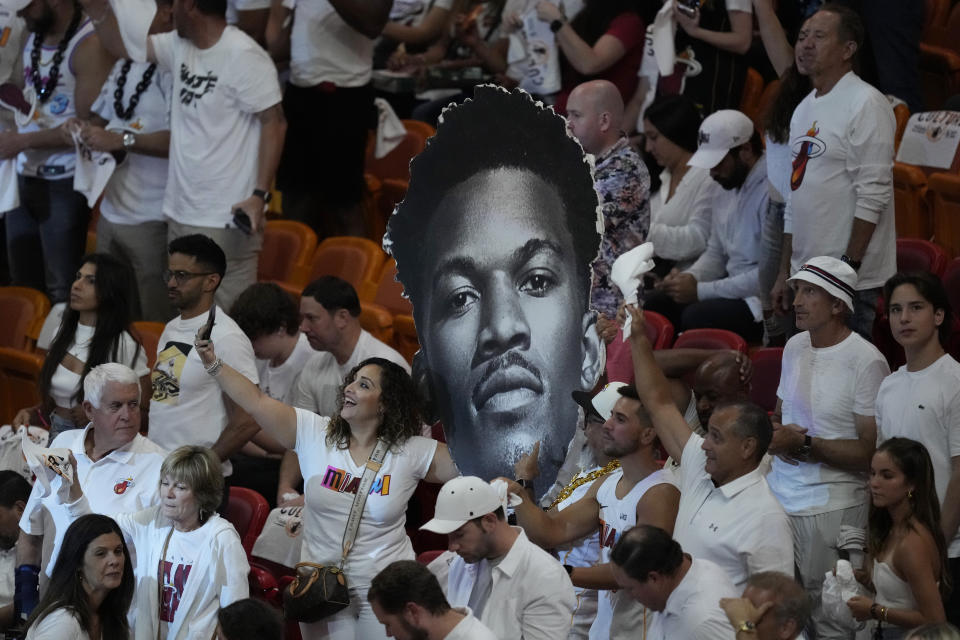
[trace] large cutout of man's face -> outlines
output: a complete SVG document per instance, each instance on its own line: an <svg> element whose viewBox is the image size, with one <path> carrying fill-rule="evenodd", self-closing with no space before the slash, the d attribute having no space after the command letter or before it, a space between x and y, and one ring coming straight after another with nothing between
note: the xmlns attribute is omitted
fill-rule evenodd
<svg viewBox="0 0 960 640"><path fill-rule="evenodd" d="M433 145L457 140L466 145L483 145L489 161L455 158L464 151L458 145L449 158L441 158L441 146L428 150L436 156L427 163L465 162L476 167L418 173L418 159L413 163L410 194L391 221L387 245L397 258L399 276L411 296L421 348L415 368L425 379L455 459L463 473L488 478L512 474L516 458L541 440L539 491L552 485L577 423L577 406L569 394L574 390L591 391L601 370L600 345L589 308L589 264L595 256L599 237L596 231L596 200L589 168L558 116L535 105L527 95L482 87L473 101L455 109L465 121L488 98L502 102L498 135L475 140L447 112ZM497 163L497 142L513 140L508 128L527 124L525 135L544 135L530 130L530 117L547 118L545 130L554 135L554 156L565 150L568 162L555 162L557 176L545 176L543 158L532 162L509 147L500 150L504 163ZM576 202L567 202L558 181L574 179L563 172L577 172L587 190ZM541 148L529 151L550 157L550 141L540 141ZM525 110L525 118L515 118L509 108ZM581 215L581 227L572 230L570 220ZM415 227L410 219L400 222L403 216L419 217L421 224ZM417 194L428 189L434 195L425 199Z"/></svg>

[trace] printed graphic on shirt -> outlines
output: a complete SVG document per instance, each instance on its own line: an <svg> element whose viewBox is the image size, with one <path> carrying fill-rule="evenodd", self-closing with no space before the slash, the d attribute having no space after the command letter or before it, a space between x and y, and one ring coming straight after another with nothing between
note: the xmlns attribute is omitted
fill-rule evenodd
<svg viewBox="0 0 960 640"><path fill-rule="evenodd" d="M179 404L180 380L187 356L192 348L189 344L176 342L169 342L159 354L154 368L151 373L152 391L152 401L166 404L175 405Z"/></svg>
<svg viewBox="0 0 960 640"><path fill-rule="evenodd" d="M329 465L321 483L325 488L342 493L356 494L361 480L361 476L354 476L346 471ZM391 475L389 474L375 479L371 486L370 495L377 494L384 496L389 495L389 490Z"/></svg>
<svg viewBox="0 0 960 640"><path fill-rule="evenodd" d="M618 540L623 529L617 529L616 527L612 526L602 519L600 519L599 526L600 544L602 548L612 548ZM625 514L619 515L622 519L626 520Z"/></svg>
<svg viewBox="0 0 960 640"><path fill-rule="evenodd" d="M794 157L791 176L791 189L795 191L802 185L808 161L821 155L826 151L826 145L824 141L816 137L820 131L815 120L805 136L800 136L792 142L792 153Z"/></svg>
<svg viewBox="0 0 960 640"><path fill-rule="evenodd" d="M181 63L180 78L181 82L180 99L181 103L188 106L197 102L205 95L213 91L218 80L218 76L209 71L205 74L193 74L185 64Z"/></svg>
<svg viewBox="0 0 960 640"><path fill-rule="evenodd" d="M118 480L113 489L116 495L120 495L124 494L127 489L133 487L135 484L132 477L128 477Z"/></svg>
<svg viewBox="0 0 960 640"><path fill-rule="evenodd" d="M162 561L163 590L160 611L160 620L169 623L173 622L182 597L192 564L179 563L175 565L164 559Z"/></svg>

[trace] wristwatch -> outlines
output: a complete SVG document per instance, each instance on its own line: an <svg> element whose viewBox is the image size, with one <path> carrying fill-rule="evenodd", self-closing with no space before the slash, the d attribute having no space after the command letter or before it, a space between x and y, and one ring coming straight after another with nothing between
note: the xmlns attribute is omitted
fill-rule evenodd
<svg viewBox="0 0 960 640"><path fill-rule="evenodd" d="M130 132L124 132L122 136L122 144L125 149L130 149L136 142L136 138L134 134Z"/></svg>
<svg viewBox="0 0 960 640"><path fill-rule="evenodd" d="M556 33L566 24L566 20L557 19L550 22L550 28L551 32Z"/></svg>
<svg viewBox="0 0 960 640"><path fill-rule="evenodd" d="M809 435L804 435L804 443L798 450L798 456L805 460L809 458L812 451L812 437Z"/></svg>
<svg viewBox="0 0 960 640"><path fill-rule="evenodd" d="M261 199L266 205L270 203L272 194L268 191L260 189L254 189L253 193L252 195Z"/></svg>
<svg viewBox="0 0 960 640"><path fill-rule="evenodd" d="M752 621L748 620L744 620L737 626L736 631L739 632L756 633L756 624Z"/></svg>
<svg viewBox="0 0 960 640"><path fill-rule="evenodd" d="M859 271L860 266L861 268L862 261L854 260L850 258L846 255L841 255L841 261L851 266L855 271Z"/></svg>

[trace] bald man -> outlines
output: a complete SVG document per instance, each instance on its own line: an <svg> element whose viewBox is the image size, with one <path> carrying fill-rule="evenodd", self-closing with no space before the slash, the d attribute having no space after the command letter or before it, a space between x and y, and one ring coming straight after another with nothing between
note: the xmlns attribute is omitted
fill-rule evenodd
<svg viewBox="0 0 960 640"><path fill-rule="evenodd" d="M609 279L611 265L619 255L644 242L649 228L650 218L650 176L644 163L630 145L622 130L624 107L619 91L610 81L594 80L579 85L571 92L567 104L567 118L569 131L581 144L586 152L595 156L595 183L603 209L605 228L599 255L594 265L591 307L610 318L614 318L621 299L620 292Z"/></svg>
<svg viewBox="0 0 960 640"><path fill-rule="evenodd" d="M720 351L705 359L695 372L692 389L695 398L697 415L701 426L706 429L714 409L718 405L749 399L750 381L741 375L741 363L733 351Z"/></svg>

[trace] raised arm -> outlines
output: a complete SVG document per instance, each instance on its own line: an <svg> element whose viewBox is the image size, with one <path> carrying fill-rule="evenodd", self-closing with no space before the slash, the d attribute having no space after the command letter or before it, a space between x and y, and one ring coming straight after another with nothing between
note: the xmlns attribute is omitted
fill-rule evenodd
<svg viewBox="0 0 960 640"><path fill-rule="evenodd" d="M752 14L748 12L734 10L727 13L730 23L730 30L725 32L708 30L700 27L699 22L700 16L698 10L694 18L688 17L675 8L674 13L678 25L692 37L703 41L719 49L736 54L743 55L749 50L752 39Z"/></svg>
<svg viewBox="0 0 960 640"><path fill-rule="evenodd" d="M529 539L543 548L553 548L573 542L597 530L599 519L599 504L596 498L597 491L604 478L597 479L581 499L561 511L556 510L544 511L537 504L517 482L504 478L500 478L508 483L508 492L514 494L524 500L514 508L518 523L525 531Z"/></svg>
<svg viewBox="0 0 960 640"><path fill-rule="evenodd" d="M434 6L429 9L427 14L418 25L407 25L397 22L388 22L383 29L383 35L399 42L416 45L424 45L429 44L439 37L449 17L450 11L444 7Z"/></svg>
<svg viewBox="0 0 960 640"><path fill-rule="evenodd" d="M560 20L565 23L556 33L557 44L572 67L578 72L587 76L595 75L611 67L626 54L626 49L621 40L614 36L607 34L602 35L592 46L583 40L571 26L557 6L545 0L541 0L536 7L539 19L549 22Z"/></svg>
<svg viewBox="0 0 960 640"><path fill-rule="evenodd" d="M441 484L446 482L460 475L459 471L450 454L449 449L445 443L438 443L434 456L429 469L424 479L427 482Z"/></svg>
<svg viewBox="0 0 960 640"><path fill-rule="evenodd" d="M658 436L668 454L676 460L681 460L681 454L692 432L674 402L667 379L656 363L651 346L646 334L642 310L632 305L628 305L627 309L632 319L630 340L636 385L641 402L649 413Z"/></svg>
<svg viewBox="0 0 960 640"><path fill-rule="evenodd" d="M297 419L295 410L291 407L271 398L261 392L256 385L243 375L216 357L212 341L197 340L195 344L198 353L209 374L214 376L224 393L241 409L252 417L256 423L285 447L293 449L296 442Z"/></svg>
<svg viewBox="0 0 960 640"><path fill-rule="evenodd" d="M794 50L790 43L775 11L771 0L753 0L753 7L759 29L761 39L768 57L778 76L782 76L793 63L794 59Z"/></svg>
<svg viewBox="0 0 960 640"><path fill-rule="evenodd" d="M124 59L130 57L121 36L119 24L116 16L109 4L108 0L80 0L81 5L87 15L91 17L97 34L103 47L116 58ZM156 62L152 44L148 36L146 44L146 56L148 62Z"/></svg>
<svg viewBox="0 0 960 640"><path fill-rule="evenodd" d="M290 35L292 23L291 17L292 13L291 9L283 6L283 0L272 0L269 14L265 31L266 50L275 61L280 61L288 59L290 55Z"/></svg>

